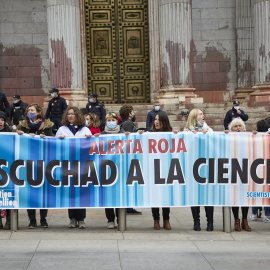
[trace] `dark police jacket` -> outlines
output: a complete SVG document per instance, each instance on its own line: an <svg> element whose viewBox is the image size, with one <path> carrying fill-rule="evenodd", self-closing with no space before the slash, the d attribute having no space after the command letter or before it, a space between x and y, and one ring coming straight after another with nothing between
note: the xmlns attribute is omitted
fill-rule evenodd
<svg viewBox="0 0 270 270"><path fill-rule="evenodd" d="M95 102L97 103L87 103L86 108L89 114L90 113L94 113L98 116L101 121L101 123L100 127L101 131L103 131L105 126L105 122L106 110L105 111L104 106L101 102L97 101Z"/></svg>
<svg viewBox="0 0 270 270"><path fill-rule="evenodd" d="M0 94L0 111L4 111L3 112L6 110L4 109L9 110L10 107L5 94L1 93Z"/></svg>
<svg viewBox="0 0 270 270"><path fill-rule="evenodd" d="M56 98L52 98L49 102L48 108L47 109L45 118L47 119L50 118L61 118L63 113L67 108L67 104L65 99L59 96Z"/></svg>
<svg viewBox="0 0 270 270"><path fill-rule="evenodd" d="M19 102L15 104L13 103L10 107L10 118L11 122L13 119L13 124L17 126L19 123L19 121L23 119L25 112L26 108L28 105L28 104L23 102L20 100Z"/></svg>
<svg viewBox="0 0 270 270"><path fill-rule="evenodd" d="M247 121L248 119L248 115L244 113L244 111L240 109L241 114L238 114L236 109L233 107L232 109L227 112L224 120L224 126L225 130L228 130L228 126L231 121L235 118L239 117L240 118L244 121Z"/></svg>

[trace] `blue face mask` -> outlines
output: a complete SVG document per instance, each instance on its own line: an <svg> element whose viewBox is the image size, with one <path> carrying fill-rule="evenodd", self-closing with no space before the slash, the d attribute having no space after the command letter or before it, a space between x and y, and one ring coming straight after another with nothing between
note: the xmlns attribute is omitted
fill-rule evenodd
<svg viewBox="0 0 270 270"><path fill-rule="evenodd" d="M35 113L28 112L27 115L29 119L33 119L36 118L37 114Z"/></svg>
<svg viewBox="0 0 270 270"><path fill-rule="evenodd" d="M14 105L15 104L19 102L16 100L13 101Z"/></svg>
<svg viewBox="0 0 270 270"><path fill-rule="evenodd" d="M117 122L108 122L107 125L108 128L111 129L115 129L117 124L115 123Z"/></svg>
<svg viewBox="0 0 270 270"><path fill-rule="evenodd" d="M55 94L51 93L51 97L54 98L55 96Z"/></svg>
<svg viewBox="0 0 270 270"><path fill-rule="evenodd" d="M203 124L201 122L197 121L197 126L199 127L203 127Z"/></svg>
<svg viewBox="0 0 270 270"><path fill-rule="evenodd" d="M85 121L85 126L88 127L89 125L88 121L86 119Z"/></svg>
<svg viewBox="0 0 270 270"><path fill-rule="evenodd" d="M90 103L93 103L93 99L91 98L89 99Z"/></svg>
<svg viewBox="0 0 270 270"><path fill-rule="evenodd" d="M160 110L160 106L155 106L155 110L158 111Z"/></svg>

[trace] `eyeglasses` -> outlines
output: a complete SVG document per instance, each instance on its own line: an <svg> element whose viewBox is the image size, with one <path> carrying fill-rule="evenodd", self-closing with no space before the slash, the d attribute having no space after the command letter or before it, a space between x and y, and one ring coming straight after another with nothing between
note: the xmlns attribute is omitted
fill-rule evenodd
<svg viewBox="0 0 270 270"><path fill-rule="evenodd" d="M70 116L74 116L76 114L72 113L68 113L67 115Z"/></svg>

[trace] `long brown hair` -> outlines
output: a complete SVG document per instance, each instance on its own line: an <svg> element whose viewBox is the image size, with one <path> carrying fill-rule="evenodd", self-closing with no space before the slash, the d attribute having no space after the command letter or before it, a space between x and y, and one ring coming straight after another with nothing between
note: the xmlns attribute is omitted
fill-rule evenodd
<svg viewBox="0 0 270 270"><path fill-rule="evenodd" d="M85 126L85 120L83 115L81 111L76 107L68 107L65 111L62 117L62 124L65 126L69 126L70 122L69 123L67 115L70 110L73 110L75 115L76 121L75 119L74 125L83 126Z"/></svg>
<svg viewBox="0 0 270 270"><path fill-rule="evenodd" d="M27 120L29 119L27 115L28 111L29 108L33 106L33 108L34 106L37 112L37 119L39 118L43 121L45 120L45 116L42 108L36 103L33 103L31 104L26 107L25 114Z"/></svg>
<svg viewBox="0 0 270 270"><path fill-rule="evenodd" d="M169 119L166 113L162 112L158 112L155 117L155 119L157 115L159 117L159 121L162 125L162 129L158 130L155 128L155 124L153 122L152 128L151 128L153 132L170 131L172 131L172 127L170 123Z"/></svg>

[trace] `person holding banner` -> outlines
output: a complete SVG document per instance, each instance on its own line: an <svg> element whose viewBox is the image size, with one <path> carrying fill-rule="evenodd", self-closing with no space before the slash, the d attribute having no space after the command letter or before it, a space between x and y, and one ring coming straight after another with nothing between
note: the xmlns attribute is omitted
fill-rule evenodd
<svg viewBox="0 0 270 270"><path fill-rule="evenodd" d="M118 124L118 118L116 113L112 112L106 115L105 120L106 120L105 127L104 131L101 132L101 134L112 134L125 133L125 132ZM110 229L114 229L115 227L115 216L117 219L117 224L118 222L118 211L117 207L115 210L112 208L105 208L105 213L108 221L107 224L107 228Z"/></svg>
<svg viewBox="0 0 270 270"><path fill-rule="evenodd" d="M101 122L100 121L99 117L95 114L93 113L89 113L85 115L86 125L90 130L92 134L92 135L101 133L101 131L99 127Z"/></svg>
<svg viewBox="0 0 270 270"><path fill-rule="evenodd" d="M63 139L66 137L85 137L90 138L92 134L89 128L85 127L85 120L83 115L81 111L76 107L69 107L64 113L62 118L62 122L63 126L61 126L58 130L56 134L56 137ZM70 228L74 228L77 226L81 229L85 229L86 227L84 220L86 217L86 211L85 207L80 209L68 209L69 218L71 223L67 226Z"/></svg>
<svg viewBox="0 0 270 270"><path fill-rule="evenodd" d="M0 111L0 132L11 132L11 129L6 122L7 118L6 119L6 114L2 111ZM10 230L10 211L8 208L6 211L6 222L4 226L3 225L2 221L2 217L0 217L0 229L9 230Z"/></svg>
<svg viewBox="0 0 270 270"><path fill-rule="evenodd" d="M168 117L166 113L164 112L158 112L154 118L154 122L151 128L152 132L172 132L173 130ZM163 228L167 230L171 230L171 226L169 221L170 217L169 216L170 212L170 208L168 207L162 207L163 223ZM159 230L160 230L160 217L159 208L152 208L152 213L154 221L154 229Z"/></svg>
<svg viewBox="0 0 270 270"><path fill-rule="evenodd" d="M22 135L25 133L29 134L32 136L39 135L42 139L46 136L53 136L52 129L54 123L49 120L50 119L45 120L45 116L41 107L38 104L35 103L28 105L25 111L25 115L26 115L25 119L20 121L17 130L18 135ZM28 209L27 211L30 222L28 226L29 229L33 229L37 227L36 216L36 209ZM46 209L40 209L40 225L45 228L47 228L48 224L46 219L48 210Z"/></svg>
<svg viewBox="0 0 270 270"><path fill-rule="evenodd" d="M201 132L205 134L208 132L213 132L213 129L212 129L206 124L205 119L203 112L199 109L195 108L196 109L191 110L189 114L188 118L184 131L190 131L195 134L198 132ZM207 221L207 226L206 230L209 231L214 231L213 220L214 207L212 206L205 206L205 210ZM198 206L192 206L191 209L194 222L194 230L197 231L201 231L200 220L200 207Z"/></svg>
<svg viewBox="0 0 270 270"><path fill-rule="evenodd" d="M239 211L239 207L232 207L232 211L234 216L235 221L234 226L235 231L241 231L241 228L246 231L250 232L251 230L251 228L249 227L247 218L248 214L249 207L241 207L242 211L242 223L240 227ZM246 131L246 127L244 121L239 117L240 118L235 118L228 124L229 132L244 132ZM228 133L227 129L226 131L225 129L225 133Z"/></svg>

